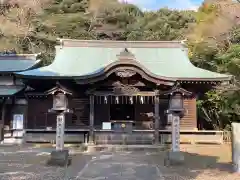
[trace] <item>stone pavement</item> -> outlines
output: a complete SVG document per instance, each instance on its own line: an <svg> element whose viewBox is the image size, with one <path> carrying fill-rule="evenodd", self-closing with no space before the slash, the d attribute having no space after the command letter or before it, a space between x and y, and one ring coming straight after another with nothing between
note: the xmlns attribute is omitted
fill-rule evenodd
<svg viewBox="0 0 240 180"><path fill-rule="evenodd" d="M12 147L0 147L0 180L70 180L118 180L163 180L161 171L161 167L155 164L150 153L144 152L100 152L92 154L80 154L72 155L72 164L66 171L64 168L47 166L46 162L49 157L49 153L43 153L43 149L24 148Z"/></svg>
<svg viewBox="0 0 240 180"><path fill-rule="evenodd" d="M147 155L142 152L135 153L127 152L115 152L117 153L99 154L97 155L90 161L85 166L78 174L77 179L82 180L106 180L104 179L113 180L163 180L162 174L158 166L152 163L151 159Z"/></svg>

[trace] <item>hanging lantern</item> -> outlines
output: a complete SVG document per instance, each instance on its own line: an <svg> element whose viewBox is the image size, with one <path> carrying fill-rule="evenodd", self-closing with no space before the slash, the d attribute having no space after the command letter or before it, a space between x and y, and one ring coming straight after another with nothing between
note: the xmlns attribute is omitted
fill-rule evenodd
<svg viewBox="0 0 240 180"><path fill-rule="evenodd" d="M169 109L172 111L180 112L184 110L183 101L183 97L181 93L174 93L173 95L172 93L170 98L169 105Z"/></svg>

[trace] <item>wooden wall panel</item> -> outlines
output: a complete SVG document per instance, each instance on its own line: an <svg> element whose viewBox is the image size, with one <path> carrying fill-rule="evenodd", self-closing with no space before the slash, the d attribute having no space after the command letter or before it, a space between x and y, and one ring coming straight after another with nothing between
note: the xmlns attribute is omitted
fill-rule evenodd
<svg viewBox="0 0 240 180"><path fill-rule="evenodd" d="M52 108L52 97L48 97L50 98L32 98L28 100L28 116L27 129L44 129L48 127L55 129L56 127L56 113L49 113L48 110ZM66 113L65 118L65 127L68 129L75 129L88 127L89 123L89 99L87 98L69 98L69 109L74 111L72 112L74 113Z"/></svg>
<svg viewBox="0 0 240 180"><path fill-rule="evenodd" d="M69 122L67 127L72 128L87 128L89 125L89 121L90 105L89 98L87 97L83 97L81 98L70 98L69 101L69 106L70 110L73 110L73 113L68 115Z"/></svg>
<svg viewBox="0 0 240 180"><path fill-rule="evenodd" d="M110 104L95 104L94 107L94 127L98 129L101 129L102 127L102 122L109 122L110 118Z"/></svg>
<svg viewBox="0 0 240 180"><path fill-rule="evenodd" d="M168 103L168 99L160 99L159 109L160 123L160 129L165 129L169 127L170 125L169 123L168 125L166 112L167 111L169 102Z"/></svg>
<svg viewBox="0 0 240 180"><path fill-rule="evenodd" d="M180 125L182 130L183 129L193 130L197 128L197 113L196 102L196 98L194 97L192 98L185 98L184 101L184 107L186 110L185 114L181 120Z"/></svg>
<svg viewBox="0 0 240 180"><path fill-rule="evenodd" d="M56 115L52 113L48 113L48 110L52 108L52 102L53 104L52 97L48 97L50 98L29 98L28 101L28 115L26 127L28 129L42 129L48 127L56 128Z"/></svg>
<svg viewBox="0 0 240 180"><path fill-rule="evenodd" d="M48 113L48 109L52 108L52 98L48 97L50 98L44 99L29 99L28 103L28 118L27 127L28 129L39 128L44 128L49 127L56 128L56 114ZM89 98L80 98L78 99L70 99L69 102L70 109L71 109L75 112L66 116L66 128L79 128L84 126L87 127L89 123ZM186 98L184 101L184 106L187 110L185 115L181 120L181 129L193 130L197 128L197 115L196 102L196 98ZM101 125L101 122L109 120L109 105L101 104L95 104L95 125ZM160 103L159 107L160 111L160 129L166 129L170 128L170 124L168 124L167 119L165 112L168 108L168 99L160 99ZM154 109L152 104L147 104L143 105L135 105L135 120L138 122L144 120L140 116L141 113L154 113Z"/></svg>

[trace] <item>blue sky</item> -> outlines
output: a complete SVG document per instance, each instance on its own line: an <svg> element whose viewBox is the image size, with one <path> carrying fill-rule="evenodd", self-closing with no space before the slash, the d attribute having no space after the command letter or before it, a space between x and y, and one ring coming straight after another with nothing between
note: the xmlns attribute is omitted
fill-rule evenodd
<svg viewBox="0 0 240 180"><path fill-rule="evenodd" d="M200 4L204 1L202 0L119 0L121 1L125 1L134 4L138 6L142 9L147 10L154 10L158 9L162 7L167 7L172 9L187 10L194 10L198 8Z"/></svg>

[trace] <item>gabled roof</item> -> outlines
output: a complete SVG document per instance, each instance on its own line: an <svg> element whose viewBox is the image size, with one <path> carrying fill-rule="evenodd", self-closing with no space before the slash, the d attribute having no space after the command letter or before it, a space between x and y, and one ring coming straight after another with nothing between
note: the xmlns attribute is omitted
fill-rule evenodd
<svg viewBox="0 0 240 180"><path fill-rule="evenodd" d="M179 83L177 83L172 89L167 91L162 94L167 95L171 95L175 93L180 93L184 96L191 96L192 94L192 92L188 91L185 89L181 87Z"/></svg>
<svg viewBox="0 0 240 180"><path fill-rule="evenodd" d="M33 68L40 63L40 60L37 59L38 54L0 54L0 73L9 73L23 71Z"/></svg>
<svg viewBox="0 0 240 180"><path fill-rule="evenodd" d="M190 61L188 57L187 49L181 41L109 41L87 40L75 40L61 39L60 41L61 45L56 47L56 55L53 63L48 66L18 73L17 74L25 76L29 78L65 78L84 79L97 77L105 74L116 66L123 65L125 62L129 66L134 66L138 68L149 76L154 78L175 81L189 81L187 80L196 81L217 81L230 80L232 76L217 73L195 67ZM132 59L128 59L124 61L119 61L119 55L124 54L126 55L126 49Z"/></svg>
<svg viewBox="0 0 240 180"><path fill-rule="evenodd" d="M56 86L51 89L44 92L44 93L48 95L51 94L55 94L57 92L61 92L65 94L72 95L72 91L63 86L58 82L57 81Z"/></svg>

